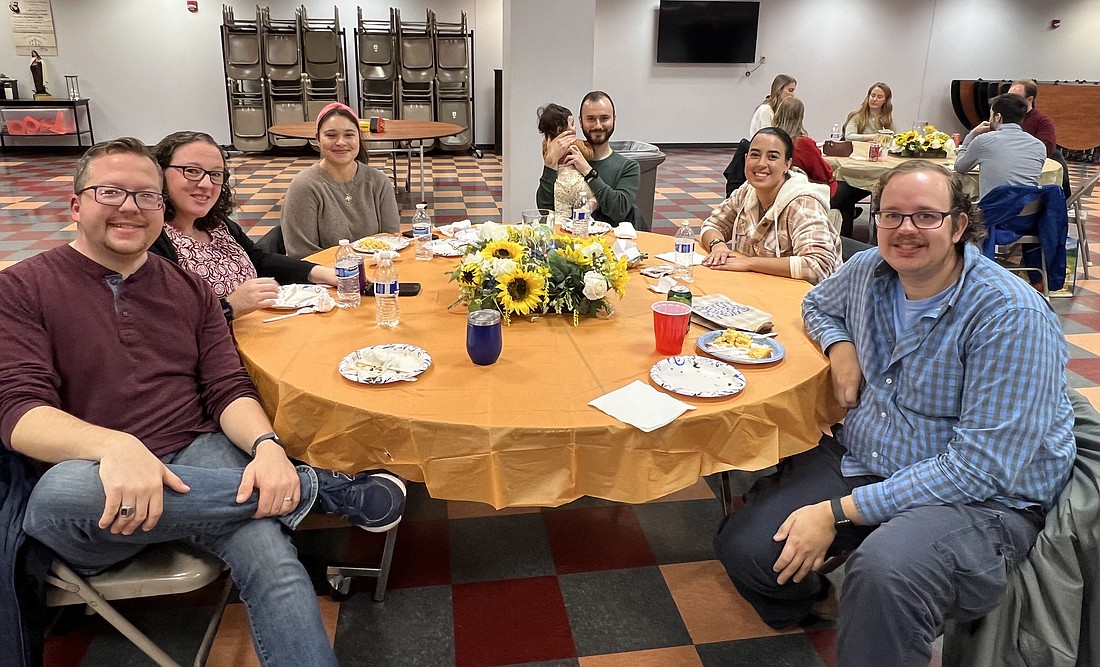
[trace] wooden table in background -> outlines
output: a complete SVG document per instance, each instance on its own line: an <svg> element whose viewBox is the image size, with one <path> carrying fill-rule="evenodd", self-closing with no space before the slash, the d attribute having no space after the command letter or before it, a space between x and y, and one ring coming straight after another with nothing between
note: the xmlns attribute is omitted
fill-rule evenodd
<svg viewBox="0 0 1100 667"><path fill-rule="evenodd" d="M391 154L402 151L411 157L413 151L419 151L420 165L420 200L424 202L424 141L454 135L462 132L463 128L457 124L433 121L401 120L387 120L385 122L385 132L377 133L362 133L362 139L370 141L409 142L409 148L377 148L368 150L370 154L382 153ZM280 124L268 128L271 134L282 137L304 139L316 139L316 125L314 121Z"/></svg>
<svg viewBox="0 0 1100 667"><path fill-rule="evenodd" d="M409 246L397 262L401 280L422 282L420 296L400 299L401 323L394 329L377 328L372 298L356 308L262 323L272 312L256 312L234 321L234 331L244 363L257 384L262 401L290 455L315 465L348 472L384 467L411 480L424 482L434 498L484 502L496 506L556 506L586 495L624 502L645 502L694 484L701 476L728 469L759 470L816 445L821 431L840 417L831 388L827 360L804 332L800 308L809 283L759 274L726 272L696 267L695 295L719 293L771 313L787 357L772 365L740 366L748 385L739 395L721 398L679 398L697 407L664 427L647 434L587 405L590 400L637 380L650 383L649 368L663 357L655 352L650 304L662 298L645 287L649 281L632 269L626 299L610 298L616 312L608 318L582 318L576 329L567 314L515 319L503 332L503 354L494 366L474 366L465 350L466 308L449 308L459 293L447 275L459 260L439 257L429 262L415 261ZM336 370L342 357L364 346L397 342L420 346L432 356L432 365L413 382L363 386L344 379ZM642 233L637 244L651 255L673 249L670 236ZM701 328L692 326L682 352L693 355ZM312 259L330 263L331 248Z"/></svg>

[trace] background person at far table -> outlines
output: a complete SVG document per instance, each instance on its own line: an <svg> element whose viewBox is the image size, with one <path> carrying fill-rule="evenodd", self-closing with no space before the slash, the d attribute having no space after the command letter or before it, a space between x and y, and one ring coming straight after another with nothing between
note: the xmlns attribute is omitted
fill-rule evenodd
<svg viewBox="0 0 1100 667"><path fill-rule="evenodd" d="M590 187L596 201L596 207L591 218L614 224L625 220L639 225L642 221L633 220L633 208L640 182L640 168L638 163L613 151L609 143L615 128L616 114L613 101L605 91L592 91L585 95L580 106L580 118L581 128L594 156L590 162L575 144L576 136L575 131L564 131L548 144L544 154L544 167L536 194L536 202L539 208L553 209L558 164L570 165L580 172Z"/></svg>
<svg viewBox="0 0 1100 667"><path fill-rule="evenodd" d="M154 155L164 174L165 228L150 248L150 252L163 256L202 278L209 284L221 301L223 313L228 320L271 305L278 297L278 284L313 282L335 286L335 269L261 250L230 217L234 209L233 193L224 151L211 136L200 132L183 131L170 134L160 141L154 150Z"/></svg>
<svg viewBox="0 0 1100 667"><path fill-rule="evenodd" d="M774 125L774 114L782 100L794 95L797 87L797 82L794 77L784 74L779 74L773 80L769 94L761 104L756 109L751 120L748 135L751 139L762 128Z"/></svg>
<svg viewBox="0 0 1100 667"><path fill-rule="evenodd" d="M702 265L718 270L753 271L805 280L815 284L834 272L841 265L841 243L828 218L828 190L826 186L810 182L801 171L791 169L794 147L791 137L780 128L768 127L756 133L750 144L745 163L746 181L715 209L702 225L701 244L709 253Z"/></svg>
<svg viewBox="0 0 1100 667"><path fill-rule="evenodd" d="M1037 185L1046 159L1046 148L1040 140L1024 132L1019 124L1028 112L1023 96L1007 93L996 97L991 102L990 120L980 124L970 131L959 148L954 167L957 172L968 172L979 166L979 200L999 185Z"/></svg>
<svg viewBox="0 0 1100 667"><path fill-rule="evenodd" d="M858 107L847 115L844 127L844 138L849 141L876 141L879 130L894 130L892 111L892 92L889 86L883 82L875 82L868 90L867 95ZM842 219L840 235L852 238L857 203L871 194L868 190L857 188L841 181L834 192L830 201L831 207L840 211Z"/></svg>
<svg viewBox="0 0 1100 667"><path fill-rule="evenodd" d="M774 117L774 126L786 132L792 139L794 146L792 165L802 170L811 182L827 185L830 197L837 192L837 184L832 168L824 159L822 153L817 144L807 133L803 125L804 113L804 103L796 97L789 97L781 102Z"/></svg>
<svg viewBox="0 0 1100 667"><path fill-rule="evenodd" d="M287 253L290 257L301 258L337 244L340 239L354 240L377 233L395 233L399 231L400 215L392 185L382 172L367 165L367 153L361 142L357 114L345 105L335 102L323 108L317 119L317 138L321 159L317 164L297 174L291 182L282 204L281 223Z"/></svg>

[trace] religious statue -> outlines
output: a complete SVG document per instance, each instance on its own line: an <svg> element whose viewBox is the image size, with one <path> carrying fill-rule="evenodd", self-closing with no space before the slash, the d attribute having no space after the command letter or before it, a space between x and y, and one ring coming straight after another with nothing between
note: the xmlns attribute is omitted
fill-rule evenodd
<svg viewBox="0 0 1100 667"><path fill-rule="evenodd" d="M49 95L45 85L45 80L42 59L36 50L31 51L32 60L30 66L31 73L34 84L34 95Z"/></svg>

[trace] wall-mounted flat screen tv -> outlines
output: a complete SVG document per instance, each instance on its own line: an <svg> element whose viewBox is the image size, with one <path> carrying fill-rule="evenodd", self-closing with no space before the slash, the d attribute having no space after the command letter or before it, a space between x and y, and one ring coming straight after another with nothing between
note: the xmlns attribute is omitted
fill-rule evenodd
<svg viewBox="0 0 1100 667"><path fill-rule="evenodd" d="M759 2L729 2L717 0L661 0L658 19L657 63L755 63L759 12Z"/></svg>

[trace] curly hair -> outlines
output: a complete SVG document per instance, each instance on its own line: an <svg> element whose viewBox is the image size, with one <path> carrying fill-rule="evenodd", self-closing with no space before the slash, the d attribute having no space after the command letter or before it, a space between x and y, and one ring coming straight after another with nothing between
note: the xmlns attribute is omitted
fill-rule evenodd
<svg viewBox="0 0 1100 667"><path fill-rule="evenodd" d="M543 134L545 138L552 139L556 137L568 128L569 124L569 118L573 115L571 111L563 106L554 103L550 103L537 109L538 127L538 131Z"/></svg>
<svg viewBox="0 0 1100 667"><path fill-rule="evenodd" d="M227 175L220 187L219 196L211 210L204 216L195 221L194 227L202 231L210 231L221 225L223 220L230 217L235 208L234 200L235 195L231 185L231 180L228 176L227 153L209 134L193 131L181 131L170 134L162 139L153 150L154 157L162 170L167 170L176 151L184 146L197 142L203 142L217 148L222 158L222 166ZM163 192L165 201L164 218L167 223L175 219L176 212L169 195L166 178L164 182Z"/></svg>
<svg viewBox="0 0 1100 667"><path fill-rule="evenodd" d="M982 214L976 202L965 192L962 175L943 166L927 160L910 160L884 173L875 187L873 197L873 208L876 212L881 204L882 193L889 182L900 175L922 171L937 174L946 180L950 193L953 224L960 212L968 216L968 224L961 237L955 245L956 250L961 256L967 243L978 245L988 236L983 220Z"/></svg>

